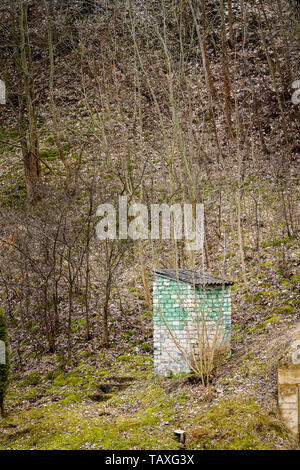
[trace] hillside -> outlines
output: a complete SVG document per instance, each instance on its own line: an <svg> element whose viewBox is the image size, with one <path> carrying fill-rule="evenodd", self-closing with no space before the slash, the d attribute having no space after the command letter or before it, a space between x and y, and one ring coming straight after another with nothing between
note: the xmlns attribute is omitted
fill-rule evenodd
<svg viewBox="0 0 300 470"><path fill-rule="evenodd" d="M0 420L0 449L181 449L173 430L179 428L186 430L186 449L299 449L299 444L282 423L277 406L277 364L299 324L299 125L300 105L292 101L293 83L299 79L299 5L297 1L200 1L193 0L117 1L96 0L56 1L4 1L0 8L0 78L6 84L6 104L0 104L0 279L1 309L6 321L10 346L11 378L4 404L8 414ZM200 269L232 280L231 349L210 375L207 387L196 374L160 376L153 371L153 269ZM204 249L188 250L186 240L166 239L98 239L96 233L98 205L111 204L118 213L119 196L127 196L129 203L142 203L150 211L151 204L204 204Z"/></svg>

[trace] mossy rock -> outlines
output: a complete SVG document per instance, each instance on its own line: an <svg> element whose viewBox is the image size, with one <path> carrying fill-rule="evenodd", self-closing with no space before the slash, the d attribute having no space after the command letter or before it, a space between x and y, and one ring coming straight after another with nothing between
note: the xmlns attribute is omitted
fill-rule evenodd
<svg viewBox="0 0 300 470"><path fill-rule="evenodd" d="M26 376L25 376L23 381L24 385L30 385L35 386L39 384L42 380L42 377L40 373L36 371L37 372L32 372L32 373Z"/></svg>
<svg viewBox="0 0 300 470"><path fill-rule="evenodd" d="M39 153L41 159L52 161L56 160L58 155L58 151L57 148L53 147L49 148L51 149L41 149Z"/></svg>
<svg viewBox="0 0 300 470"><path fill-rule="evenodd" d="M83 382L84 378L80 376L75 373L66 373L68 374L62 373L55 378L53 382L53 385L58 386L75 385L79 385Z"/></svg>
<svg viewBox="0 0 300 470"><path fill-rule="evenodd" d="M274 324L278 324L279 322L279 317L276 315L273 314L268 316L265 319L258 323L254 326L250 328L249 329L250 332L257 333L261 333L265 330L268 325Z"/></svg>
<svg viewBox="0 0 300 470"><path fill-rule="evenodd" d="M142 345L141 343L141 349L146 352L150 352L152 351L152 347L150 343L146 342L145 341Z"/></svg>
<svg viewBox="0 0 300 470"><path fill-rule="evenodd" d="M124 355L120 355L118 358L118 361L126 362L130 362L134 359L133 358L132 356L127 354L122 354Z"/></svg>
<svg viewBox="0 0 300 470"><path fill-rule="evenodd" d="M4 187L2 192L1 195L2 203L7 206L11 207L12 206L18 206L23 202L26 200L26 189L25 182L22 180L17 180L17 181Z"/></svg>

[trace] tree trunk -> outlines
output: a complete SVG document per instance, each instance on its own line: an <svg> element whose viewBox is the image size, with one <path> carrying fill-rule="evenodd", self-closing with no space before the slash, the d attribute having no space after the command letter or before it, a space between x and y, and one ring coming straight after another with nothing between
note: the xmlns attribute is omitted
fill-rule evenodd
<svg viewBox="0 0 300 470"><path fill-rule="evenodd" d="M55 103L54 96L54 71L55 73L54 59L53 40L52 25L51 6L49 1L44 0L45 9L46 9L48 29L48 44L50 67L49 90L49 96L51 113L52 117L53 127L53 131L55 143L58 150L59 156L65 168L66 174L66 190L69 192L72 181L72 172L70 166L66 157L63 150L61 140L59 134L59 126Z"/></svg>
<svg viewBox="0 0 300 470"><path fill-rule="evenodd" d="M33 76L29 38L27 19L27 7L22 0L18 0L19 12L19 38L20 42L19 73L19 79L22 84L23 81L24 91L19 90L19 104L20 108L19 117L19 126L20 138L22 149L27 197L30 200L36 198L40 192L41 173L40 169L39 152L39 142L37 130L36 116L34 100L34 95ZM28 117L28 138L27 140L24 125L24 106L22 92L24 92L25 99Z"/></svg>

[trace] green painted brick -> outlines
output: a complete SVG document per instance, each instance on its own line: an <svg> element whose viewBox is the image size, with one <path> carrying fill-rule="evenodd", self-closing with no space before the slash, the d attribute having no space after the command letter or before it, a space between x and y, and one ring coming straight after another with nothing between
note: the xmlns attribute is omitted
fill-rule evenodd
<svg viewBox="0 0 300 470"><path fill-rule="evenodd" d="M199 321L202 321L202 312L204 307L205 313L205 317L211 321L218 321L220 314L220 306L222 307L221 314L227 321L230 329L230 310L231 306L230 297L230 287L226 287L222 293L222 289L206 289L205 292L195 288L191 285L180 281L166 280L160 276L156 276L153 292L154 298L153 304L154 306L154 325L164 325L164 321L160 312L160 308L165 320L169 325L171 329L183 329L185 324L183 318L183 314L186 322L191 321L191 313L195 312L199 317Z"/></svg>

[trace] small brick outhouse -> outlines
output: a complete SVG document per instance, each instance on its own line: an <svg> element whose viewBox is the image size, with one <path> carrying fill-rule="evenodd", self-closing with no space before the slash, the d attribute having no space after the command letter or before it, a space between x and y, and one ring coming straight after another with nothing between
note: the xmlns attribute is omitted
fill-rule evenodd
<svg viewBox="0 0 300 470"><path fill-rule="evenodd" d="M167 376L171 373L177 374L191 372L190 364L199 354L199 340L204 344L207 351L215 344L215 349L218 354L223 353L230 348L231 316L231 296L230 287L233 282L218 277L189 270L168 270L154 270L153 301L154 335L154 367L156 372L161 375Z"/></svg>

